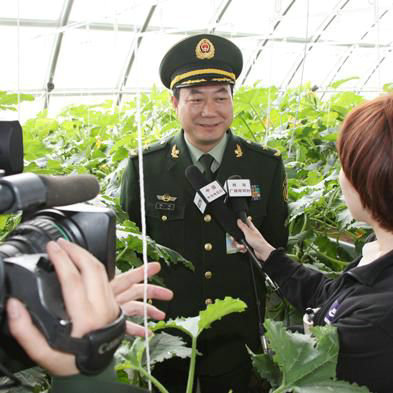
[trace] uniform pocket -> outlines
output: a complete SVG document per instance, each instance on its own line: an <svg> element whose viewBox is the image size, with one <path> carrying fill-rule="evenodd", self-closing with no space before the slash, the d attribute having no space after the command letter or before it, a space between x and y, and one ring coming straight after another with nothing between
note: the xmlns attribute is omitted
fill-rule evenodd
<svg viewBox="0 0 393 393"><path fill-rule="evenodd" d="M146 209L147 231L149 236L158 243L182 253L184 245L184 237L185 229L184 225L185 205L176 201L176 203L163 203L159 201L150 201L152 202L147 202Z"/></svg>

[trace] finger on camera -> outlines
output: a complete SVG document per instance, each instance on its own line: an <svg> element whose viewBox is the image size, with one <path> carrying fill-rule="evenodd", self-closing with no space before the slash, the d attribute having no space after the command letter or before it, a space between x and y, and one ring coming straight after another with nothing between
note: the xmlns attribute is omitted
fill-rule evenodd
<svg viewBox="0 0 393 393"><path fill-rule="evenodd" d="M144 284L134 284L129 288L116 296L116 300L120 305L126 302L130 301L144 298ZM173 292L166 288L151 284L147 284L147 298L151 299L166 300L171 300L173 296Z"/></svg>
<svg viewBox="0 0 393 393"><path fill-rule="evenodd" d="M12 335L22 347L31 359L42 367L57 375L68 375L77 374L78 371L75 365L74 356L70 354L67 354L51 349L44 337L33 323L29 313L20 301L12 298L7 301L8 326Z"/></svg>
<svg viewBox="0 0 393 393"><path fill-rule="evenodd" d="M72 318L74 310L78 310L82 314L86 312L88 308L83 280L80 273L71 260L70 257L64 249L56 242L51 241L47 245L48 256L54 266L61 285L62 292L66 308Z"/></svg>
<svg viewBox="0 0 393 393"><path fill-rule="evenodd" d="M135 284L139 283L144 280L144 265L134 269L118 275L111 281L112 292L116 295L126 290L131 286ZM150 277L158 273L161 269L161 265L157 262L151 262L147 264L147 276Z"/></svg>
<svg viewBox="0 0 393 393"><path fill-rule="evenodd" d="M126 323L126 335L131 336L145 337L145 329L144 327L132 322L128 321ZM147 330L147 335L151 337L152 333L150 330Z"/></svg>
<svg viewBox="0 0 393 393"><path fill-rule="evenodd" d="M98 312L102 311L105 312L105 307L113 308L112 313L115 314L119 311L115 306L115 302L108 280L104 265L100 262L90 253L77 245L64 240L65 239L59 239L58 243L61 248L63 248L77 268L79 269L88 301ZM114 319L117 315L113 315Z"/></svg>
<svg viewBox="0 0 393 393"><path fill-rule="evenodd" d="M131 302L124 303L121 307L124 313L128 316L144 316L144 304L143 302L135 301L129 301ZM147 316L150 318L157 320L161 320L165 318L165 313L154 306L150 304L146 304L146 308Z"/></svg>
<svg viewBox="0 0 393 393"><path fill-rule="evenodd" d="M115 301L107 280L100 268L94 267L94 263L89 266L89 259L95 260L87 251L76 245L66 241L62 240L56 242L49 242L47 248L49 257L53 260L61 285L64 300L67 311L74 322L72 332L73 337L80 337L87 332L104 326L115 319L119 313L119 309ZM76 260L80 265L85 264L82 272L75 262Z"/></svg>

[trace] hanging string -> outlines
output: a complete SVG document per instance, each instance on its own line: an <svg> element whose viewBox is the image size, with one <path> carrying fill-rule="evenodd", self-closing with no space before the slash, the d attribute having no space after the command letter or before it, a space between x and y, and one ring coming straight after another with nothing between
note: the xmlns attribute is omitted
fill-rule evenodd
<svg viewBox="0 0 393 393"><path fill-rule="evenodd" d="M381 58L380 49L380 31L379 6L379 2L378 0L374 0L374 20L376 28L377 43L376 44L377 65L377 83L379 89L381 89L381 67L378 66L380 63Z"/></svg>
<svg viewBox="0 0 393 393"><path fill-rule="evenodd" d="M136 105L137 112L136 114L138 137L138 162L139 168L140 190L140 204L141 208L140 212L141 220L142 240L143 250L144 278L143 310L145 338L145 347L147 370L148 374L151 375L150 358L150 351L148 335L148 326L147 303L148 298L147 295L147 286L148 282L147 265L148 264L147 255L146 220L145 204L144 181L143 160L142 137L141 112L141 104L140 100L141 92L139 86L137 88ZM135 49L135 55L136 63L138 60L138 46ZM152 389L151 382L149 379L148 385L150 392Z"/></svg>
<svg viewBox="0 0 393 393"><path fill-rule="evenodd" d="M306 15L306 27L305 36L304 51L302 64L301 69L301 73L300 82L299 86L302 86L303 82L304 75L304 71L307 54L308 43L309 29L309 0L307 0ZM296 112L295 119L295 129L297 126L298 122L298 118L300 106L301 97L301 93L299 90L298 96ZM293 132L291 139L290 144L288 148L288 157L290 157L294 139L294 134Z"/></svg>
<svg viewBox="0 0 393 393"><path fill-rule="evenodd" d="M17 0L17 106L18 120L20 123L20 116L21 118L20 111L21 113L20 102L20 56L21 51L20 36L20 0Z"/></svg>

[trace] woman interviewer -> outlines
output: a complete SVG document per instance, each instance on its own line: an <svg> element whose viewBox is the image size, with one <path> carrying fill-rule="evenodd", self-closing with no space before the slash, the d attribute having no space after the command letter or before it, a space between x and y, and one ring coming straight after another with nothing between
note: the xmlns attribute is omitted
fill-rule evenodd
<svg viewBox="0 0 393 393"><path fill-rule="evenodd" d="M393 95L387 95L365 103L351 111L344 120L337 146L342 169L339 178L344 199L354 219L368 223L374 231L377 240L365 244L361 257L352 262L338 279L333 280L292 260L280 249L274 249L262 236L249 220L248 227L239 220L238 225L261 261L267 274L278 283L284 296L296 307L303 312L309 307L319 309L314 316L314 325L334 324L338 329L340 348L336 377L366 386L373 392L393 392L393 375L391 367L393 356ZM245 247L238 245L242 252Z"/></svg>

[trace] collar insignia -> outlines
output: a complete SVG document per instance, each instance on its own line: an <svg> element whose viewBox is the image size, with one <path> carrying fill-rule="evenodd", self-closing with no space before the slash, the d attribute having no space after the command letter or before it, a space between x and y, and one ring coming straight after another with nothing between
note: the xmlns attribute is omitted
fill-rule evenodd
<svg viewBox="0 0 393 393"><path fill-rule="evenodd" d="M243 156L243 152L240 145L238 143L236 146L236 149L234 150L236 157L237 158L241 158Z"/></svg>
<svg viewBox="0 0 393 393"><path fill-rule="evenodd" d="M164 202L172 202L176 201L177 197L171 196L169 194L165 194L163 195L156 195L157 199Z"/></svg>
<svg viewBox="0 0 393 393"><path fill-rule="evenodd" d="M171 157L175 159L179 158L179 154L180 152L177 148L176 143L172 148L171 153Z"/></svg>
<svg viewBox="0 0 393 393"><path fill-rule="evenodd" d="M200 40L196 46L195 51L196 57L201 60L206 59L210 59L214 57L215 53L215 48L211 41L205 38Z"/></svg>

